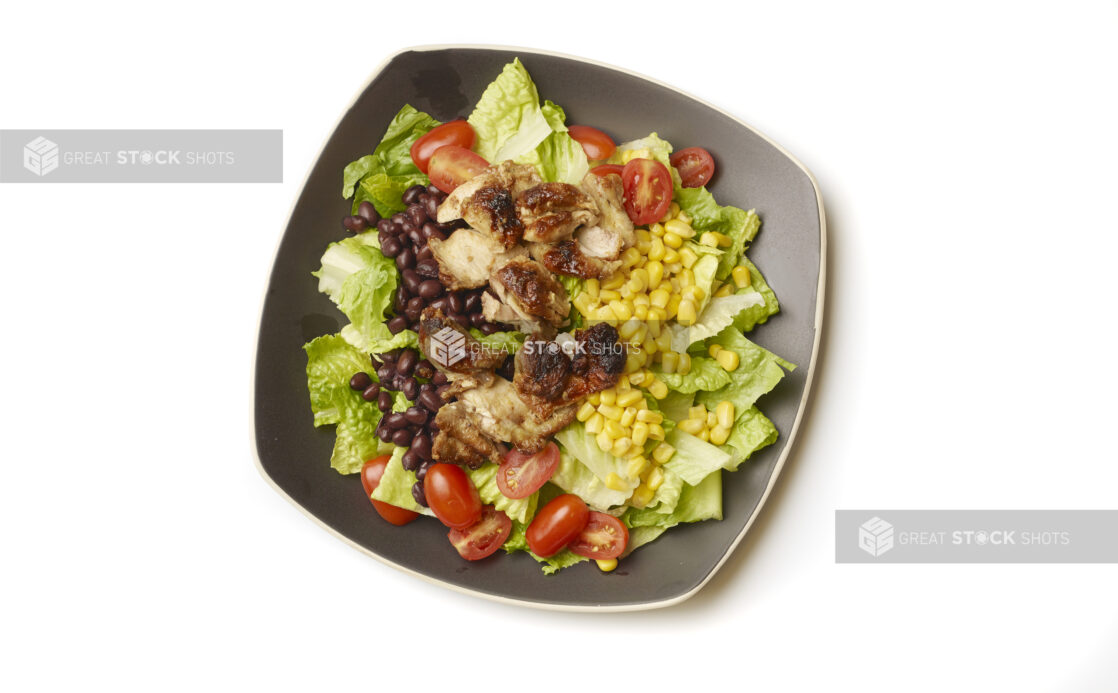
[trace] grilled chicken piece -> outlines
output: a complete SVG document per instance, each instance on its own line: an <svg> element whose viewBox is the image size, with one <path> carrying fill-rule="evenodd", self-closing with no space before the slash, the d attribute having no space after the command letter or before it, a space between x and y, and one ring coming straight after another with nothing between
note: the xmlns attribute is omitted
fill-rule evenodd
<svg viewBox="0 0 1118 693"><path fill-rule="evenodd" d="M594 202L599 212L598 224L586 226L578 235L578 240L587 254L596 257L615 259L623 250L635 244L634 226L623 206L623 189L620 176L613 174L602 176L591 173L583 178L581 187Z"/></svg>
<svg viewBox="0 0 1118 693"><path fill-rule="evenodd" d="M555 243L569 236L579 226L595 223L598 219L598 211L594 201L575 186L560 182L545 182L528 189L516 198L516 209L524 228L524 240L528 242Z"/></svg>
<svg viewBox="0 0 1118 693"><path fill-rule="evenodd" d="M439 207L437 218L440 223L447 223L461 217L472 227L493 237L506 249L514 247L524 237L525 226L518 214L516 200L527 190L540 184L541 180L534 167L506 161L496 166L491 166L474 178L458 186Z"/></svg>
<svg viewBox="0 0 1118 693"><path fill-rule="evenodd" d="M447 374L449 380L470 387L487 384L498 377L492 372L503 363L507 355L490 349L483 349L478 341L456 322L450 320L438 309L428 308L423 311L418 330L420 347L435 367Z"/></svg>
<svg viewBox="0 0 1118 693"><path fill-rule="evenodd" d="M532 454L542 449L553 435L564 428L574 419L577 408L577 404L553 407L543 417L534 411L510 381L498 378L489 385L464 391L458 395L459 401L473 417L474 424L489 437L496 440L509 442L522 452ZM444 433L440 428L440 436Z"/></svg>
<svg viewBox="0 0 1118 693"><path fill-rule="evenodd" d="M625 347L619 342L617 329L606 323L599 323L588 329L577 331L574 340L567 339L571 349L564 349L559 342L534 339L526 343L516 354L514 384L517 391L528 403L537 417L547 417L555 408L574 403L583 397L615 386L624 368L626 357Z"/></svg>
<svg viewBox="0 0 1118 693"><path fill-rule="evenodd" d="M448 290L457 290L486 286L493 271L512 260L528 258L528 251L522 246L516 246L507 250L491 236L471 228L456 230L444 241L434 238L427 242L439 267L439 277Z"/></svg>
<svg viewBox="0 0 1118 693"><path fill-rule="evenodd" d="M539 262L528 260L516 260L506 264L492 274L490 284L500 303L483 298L483 313L489 321L518 322L532 327L531 332L539 331L540 323L553 327L561 324L569 317L570 303L566 290ZM509 320L509 313L501 308L502 304L514 312L516 319Z"/></svg>
<svg viewBox="0 0 1118 693"><path fill-rule="evenodd" d="M554 245L542 244L534 244L530 247L531 255L553 273L584 278L582 279L610 277L622 264L619 259L604 259L586 254L581 244L573 239L566 239Z"/></svg>
<svg viewBox="0 0 1118 693"><path fill-rule="evenodd" d="M442 406L436 415L435 422L440 431L434 438L432 452L434 459L440 462L463 465L476 469L484 465L487 460L500 461L503 456L501 448L488 438L476 424L468 406L462 402L452 402Z"/></svg>

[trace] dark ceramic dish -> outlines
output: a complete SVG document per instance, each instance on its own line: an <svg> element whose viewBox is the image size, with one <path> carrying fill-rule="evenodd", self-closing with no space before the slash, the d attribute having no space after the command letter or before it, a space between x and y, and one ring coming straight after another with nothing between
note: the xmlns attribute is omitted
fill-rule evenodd
<svg viewBox="0 0 1118 693"><path fill-rule="evenodd" d="M411 48L388 59L338 123L305 182L277 252L261 319L255 378L255 436L261 473L288 499L341 538L382 561L445 586L486 597L539 607L574 610L630 610L670 605L690 597L705 584L741 540L770 491L789 452L809 391L821 326L825 247L824 215L818 191L810 173L782 149L734 117L670 87L621 70L575 58L521 49L470 47ZM329 467L334 430L313 428L306 388L304 342L339 330L344 319L310 276L328 243L344 236L339 222L350 207L340 196L342 170L347 163L373 150L396 111L406 102L444 121L467 115L485 87L514 56L521 58L543 97L562 105L570 123L594 124L622 142L656 132L680 148L699 144L712 150L719 168L711 189L719 203L756 209L764 223L750 254L780 298L783 311L749 335L755 341L800 366L759 403L781 432L780 441L757 454L737 472L724 475L724 520L678 526L624 560L616 572L605 574L589 562L547 577L527 554L498 555L474 564L462 560L448 543L444 526L424 519L401 528L390 526L373 513L357 476L341 476Z"/></svg>

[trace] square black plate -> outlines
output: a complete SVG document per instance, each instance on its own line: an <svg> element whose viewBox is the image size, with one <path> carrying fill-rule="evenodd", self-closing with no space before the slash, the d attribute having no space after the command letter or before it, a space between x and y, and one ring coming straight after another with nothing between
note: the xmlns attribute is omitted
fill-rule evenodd
<svg viewBox="0 0 1118 693"><path fill-rule="evenodd" d="M375 74L337 125L304 184L277 252L261 319L255 377L255 424L257 453L262 474L287 498L334 533L378 559L451 588L531 606L576 610L617 610L651 608L680 602L701 589L741 540L767 496L787 455L807 398L818 346L825 258L825 227L821 199L811 174L780 147L730 115L670 87L621 70L575 58L522 49L471 47L412 48L392 56ZM544 97L564 107L570 123L594 124L622 142L656 132L679 148L702 144L713 152L719 167L711 189L719 203L757 209L763 228L749 253L781 300L782 312L749 334L749 338L800 366L759 403L780 431L781 439L724 478L724 519L677 527L624 560L619 570L604 575L590 562L547 577L527 554L498 555L476 563L465 563L448 544L445 527L423 519L399 529L376 518L356 476L341 476L328 466L334 437L333 428L313 429L306 385L304 343L318 336L338 331L345 320L325 295L319 294L312 276L327 244L344 236L339 222L350 206L340 195L343 167L373 149L394 115L405 102L444 121L467 115L488 83L515 57L520 57Z"/></svg>

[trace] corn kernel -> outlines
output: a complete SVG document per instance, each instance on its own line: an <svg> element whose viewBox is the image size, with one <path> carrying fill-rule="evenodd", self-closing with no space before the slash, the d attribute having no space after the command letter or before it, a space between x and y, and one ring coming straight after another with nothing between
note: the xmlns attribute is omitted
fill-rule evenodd
<svg viewBox="0 0 1118 693"><path fill-rule="evenodd" d="M682 238L687 239L692 238L696 233L691 226L677 219L665 222L664 226L666 232L674 233Z"/></svg>
<svg viewBox="0 0 1118 693"><path fill-rule="evenodd" d="M710 438L709 429L703 428L696 437L705 442L709 442Z"/></svg>
<svg viewBox="0 0 1118 693"><path fill-rule="evenodd" d="M594 319L605 322L612 322L616 319L612 310L607 306L603 306L595 310Z"/></svg>
<svg viewBox="0 0 1118 693"><path fill-rule="evenodd" d="M731 350L725 349L720 351L716 357L717 362L727 371L732 372L740 365L740 358L738 354Z"/></svg>
<svg viewBox="0 0 1118 693"><path fill-rule="evenodd" d="M748 266L742 265L734 267L731 273L734 283L738 289L749 287L751 283L750 271Z"/></svg>
<svg viewBox="0 0 1118 693"><path fill-rule="evenodd" d="M586 422L591 418L595 412L595 407L588 402L584 402L577 412L576 417L579 422Z"/></svg>
<svg viewBox="0 0 1118 693"><path fill-rule="evenodd" d="M623 285L626 279L623 273L618 272L613 275L601 283L601 289L606 290L617 290Z"/></svg>
<svg viewBox="0 0 1118 693"><path fill-rule="evenodd" d="M650 306L649 313L649 319L650 331L652 328L654 323L657 323L656 326L659 330L659 325L657 324L668 320L665 306Z"/></svg>
<svg viewBox="0 0 1118 693"><path fill-rule="evenodd" d="M618 333L622 340L627 341L633 341L632 338L637 332L642 325L640 321L634 319L630 319L619 326Z"/></svg>
<svg viewBox="0 0 1118 693"><path fill-rule="evenodd" d="M626 407L619 422L622 427L630 427L634 422L637 410L634 406ZM632 391L641 396L641 400L643 401L643 395L640 395L640 391Z"/></svg>
<svg viewBox="0 0 1118 693"><path fill-rule="evenodd" d="M670 300L670 293L666 290L662 289L658 289L650 293L650 302L653 307L661 308L665 308L668 304Z"/></svg>
<svg viewBox="0 0 1118 693"><path fill-rule="evenodd" d="M595 439L599 449L603 452L609 452L613 445L613 439L603 430L602 432L598 433Z"/></svg>
<svg viewBox="0 0 1118 693"><path fill-rule="evenodd" d="M680 324L686 326L691 326L696 322L698 317L697 312L697 308L694 302L689 299L680 302L677 315L677 319Z"/></svg>
<svg viewBox="0 0 1118 693"><path fill-rule="evenodd" d="M714 248L718 248L718 240L716 234L713 232L705 232L700 236L699 243L704 246Z"/></svg>
<svg viewBox="0 0 1118 693"><path fill-rule="evenodd" d="M649 392L655 399L660 400L668 396L668 387L661 381L653 377L652 381L647 388Z"/></svg>
<svg viewBox="0 0 1118 693"><path fill-rule="evenodd" d="M648 295L643 292L633 297L634 306L642 306L647 308L650 304Z"/></svg>
<svg viewBox="0 0 1118 693"><path fill-rule="evenodd" d="M626 468L627 475L631 478L634 479L638 478L647 467L649 463L648 459L642 456L636 456L630 460Z"/></svg>
<svg viewBox="0 0 1118 693"><path fill-rule="evenodd" d="M643 365L638 354L634 353L630 353L626 355L625 373L632 373L638 371Z"/></svg>
<svg viewBox="0 0 1118 693"><path fill-rule="evenodd" d="M613 313L617 320L622 321L629 320L632 316L632 311L627 304L620 300L609 301L609 308Z"/></svg>
<svg viewBox="0 0 1118 693"><path fill-rule="evenodd" d="M623 300L631 300L635 292L632 288L627 282L620 290L619 293Z"/></svg>
<svg viewBox="0 0 1118 693"><path fill-rule="evenodd" d="M648 474L647 482L645 482L649 489L655 491L663 484L665 477L663 472L659 466L653 466Z"/></svg>
<svg viewBox="0 0 1118 693"><path fill-rule="evenodd" d="M630 247L623 252L621 258L624 267L631 267L636 265L640 261L642 257L640 253L636 248Z"/></svg>
<svg viewBox="0 0 1118 693"><path fill-rule="evenodd" d="M726 443L730 434L730 429L721 425L717 425L710 429L709 436L710 442L716 445L722 445Z"/></svg>
<svg viewBox="0 0 1118 693"><path fill-rule="evenodd" d="M670 317L676 315L682 300L680 294L672 294L667 305L666 309Z"/></svg>
<svg viewBox="0 0 1118 693"><path fill-rule="evenodd" d="M594 298L598 297L600 289L600 281L596 278L592 278L586 280L583 286L584 292Z"/></svg>
<svg viewBox="0 0 1118 693"><path fill-rule="evenodd" d="M710 345L708 352L712 358L717 358L718 353L724 349L720 344L715 343Z"/></svg>
<svg viewBox="0 0 1118 693"><path fill-rule="evenodd" d="M663 420L663 415L659 412L652 410L646 409L644 410L638 411L637 418L638 422L643 422L651 424L660 424Z"/></svg>
<svg viewBox="0 0 1118 693"><path fill-rule="evenodd" d="M635 292L641 292L648 286L649 274L646 269L640 268L635 268L631 273L627 285L632 286Z"/></svg>
<svg viewBox="0 0 1118 693"><path fill-rule="evenodd" d="M627 485L615 472L610 472L605 479L605 485L609 488L616 491L624 491L629 489Z"/></svg>
<svg viewBox="0 0 1118 693"><path fill-rule="evenodd" d="M690 406L687 418L705 421L707 414L707 410L705 406L701 404Z"/></svg>
<svg viewBox="0 0 1118 693"><path fill-rule="evenodd" d="M705 418L705 423L706 427L710 428L718 425L718 420L717 416L715 412L711 411L712 412L708 412Z"/></svg>
<svg viewBox="0 0 1118 693"><path fill-rule="evenodd" d="M622 407L629 407L643 401L643 395L637 390L630 390L616 398L616 405Z"/></svg>
<svg viewBox="0 0 1118 693"><path fill-rule="evenodd" d="M734 285L730 283L724 283L718 290L714 292L713 296L717 298L729 296L733 294Z"/></svg>
<svg viewBox="0 0 1118 693"><path fill-rule="evenodd" d="M588 396L587 399L588 402L596 407L601 403L601 397L600 392L595 392Z"/></svg>
<svg viewBox="0 0 1118 693"><path fill-rule="evenodd" d="M615 440L626 435L626 429L618 422L613 420L607 419L604 425L604 430L611 439Z"/></svg>
<svg viewBox="0 0 1118 693"><path fill-rule="evenodd" d="M716 410L718 424L728 429L732 428L735 418L735 408L734 403L728 400L724 400L717 405Z"/></svg>
<svg viewBox="0 0 1118 693"><path fill-rule="evenodd" d="M649 439L662 441L666 438L666 434L661 424L657 423L649 423Z"/></svg>
<svg viewBox="0 0 1118 693"><path fill-rule="evenodd" d="M601 572L610 572L616 569L618 565L617 559L596 559L597 566Z"/></svg>
<svg viewBox="0 0 1118 693"><path fill-rule="evenodd" d="M640 386L645 380L647 376L645 371L641 369L638 369L633 372L629 374L630 383L635 386Z"/></svg>
<svg viewBox="0 0 1118 693"><path fill-rule="evenodd" d="M602 432L604 429L605 418L599 413L595 412L586 420L586 431L588 434L595 435Z"/></svg>
<svg viewBox="0 0 1118 693"><path fill-rule="evenodd" d="M647 229L643 228L636 228L635 231L635 235L638 242L650 242L652 238L650 233Z"/></svg>
<svg viewBox="0 0 1118 693"><path fill-rule="evenodd" d="M718 232L713 232L716 240L719 247L725 248L729 247L733 245L733 240L728 236L722 233Z"/></svg>
<svg viewBox="0 0 1118 693"><path fill-rule="evenodd" d="M686 375L690 373L691 369L691 356L686 353L681 353L679 365L676 372L681 375Z"/></svg>
<svg viewBox="0 0 1118 693"><path fill-rule="evenodd" d="M615 457L623 457L632 447L632 439L626 436L614 440L611 452ZM614 489L617 490L624 490L622 489Z"/></svg>
<svg viewBox="0 0 1118 693"><path fill-rule="evenodd" d="M599 293L599 300L605 303L615 300L619 300L621 298L621 294L615 290L601 290Z"/></svg>
<svg viewBox="0 0 1118 693"><path fill-rule="evenodd" d="M600 404L609 405L613 405L616 400L616 390L612 388L598 392Z"/></svg>
<svg viewBox="0 0 1118 693"><path fill-rule="evenodd" d="M679 354L673 351L664 351L661 355L661 361L662 371L665 373L675 373L678 367L679 361Z"/></svg>
<svg viewBox="0 0 1118 693"><path fill-rule="evenodd" d="M679 251L680 262L683 266L689 268L693 266L697 262L698 258L697 254L689 248L684 248Z"/></svg>
<svg viewBox="0 0 1118 693"><path fill-rule="evenodd" d="M593 298L587 293L581 293L575 297L572 302L581 314L586 315L593 309Z"/></svg>
<svg viewBox="0 0 1118 693"><path fill-rule="evenodd" d="M680 208L679 204L673 201L670 205L668 213L669 218L676 218L680 212L681 208Z"/></svg>
<svg viewBox="0 0 1118 693"><path fill-rule="evenodd" d="M681 287L695 286L696 282L694 273L690 268L685 268L680 271L679 276Z"/></svg>
<svg viewBox="0 0 1118 693"><path fill-rule="evenodd" d="M692 435L699 435L705 428L705 421L701 420L688 418L678 423L677 426L680 430Z"/></svg>
<svg viewBox="0 0 1118 693"><path fill-rule="evenodd" d="M646 324L640 323L636 333L635 333L630 341L635 344L641 344L645 343L648 337L649 330Z"/></svg>
<svg viewBox="0 0 1118 693"><path fill-rule="evenodd" d="M627 375L623 374L624 375L619 376L617 383L615 387L617 394L620 395L624 391L631 389L629 379Z"/></svg>
<svg viewBox="0 0 1118 693"><path fill-rule="evenodd" d="M614 421L619 421L624 410L619 407L608 404L603 404L598 407L598 412L602 414L606 419Z"/></svg>
<svg viewBox="0 0 1118 693"><path fill-rule="evenodd" d="M681 210L675 215L677 219L685 223L690 224L692 223L692 219L690 215L685 212Z"/></svg>
<svg viewBox="0 0 1118 693"><path fill-rule="evenodd" d="M680 255L678 251L669 247L665 252L662 262L667 266L680 262Z"/></svg>
<svg viewBox="0 0 1118 693"><path fill-rule="evenodd" d="M636 488L628 502L630 506L638 508L644 508L654 498L654 492L643 484Z"/></svg>
<svg viewBox="0 0 1118 693"><path fill-rule="evenodd" d="M642 349L641 353L649 356L653 356L659 351L654 339L646 339L641 345Z"/></svg>
<svg viewBox="0 0 1118 693"><path fill-rule="evenodd" d="M634 423L632 427L631 438L635 446L643 446L647 442L649 429L648 424L639 421Z"/></svg>
<svg viewBox="0 0 1118 693"><path fill-rule="evenodd" d="M654 290L659 287L664 275L664 269L663 264L656 259L650 259L646 266L647 280L647 289Z"/></svg>
<svg viewBox="0 0 1118 693"><path fill-rule="evenodd" d="M663 237L664 246L677 249L681 247L684 240L678 235L669 231L666 231Z"/></svg>
<svg viewBox="0 0 1118 693"><path fill-rule="evenodd" d="M650 248L648 254L649 261L657 261L663 258L665 250L665 246L661 237L657 236L651 242Z"/></svg>
<svg viewBox="0 0 1118 693"><path fill-rule="evenodd" d="M664 352L671 350L673 334L669 331L665 330L655 339L655 342L659 351Z"/></svg>
<svg viewBox="0 0 1118 693"><path fill-rule="evenodd" d="M706 294L702 287L695 285L691 285L684 289L683 294L685 298L689 298L698 304L705 298Z"/></svg>
<svg viewBox="0 0 1118 693"><path fill-rule="evenodd" d="M651 235L655 237L661 237L665 232L663 225L659 223L653 223L649 228Z"/></svg>
<svg viewBox="0 0 1118 693"><path fill-rule="evenodd" d="M653 459L660 464L664 464L668 462L675 453L675 448L666 442L662 442L652 452Z"/></svg>

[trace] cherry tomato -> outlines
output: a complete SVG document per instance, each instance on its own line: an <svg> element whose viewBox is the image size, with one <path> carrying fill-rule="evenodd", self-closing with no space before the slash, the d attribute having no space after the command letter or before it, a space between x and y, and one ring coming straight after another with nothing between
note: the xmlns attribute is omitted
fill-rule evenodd
<svg viewBox="0 0 1118 693"><path fill-rule="evenodd" d="M424 480L424 493L430 508L443 524L453 529L465 529L477 522L481 515L482 506L479 494L471 481L461 467L451 464L439 463L430 467Z"/></svg>
<svg viewBox="0 0 1118 693"><path fill-rule="evenodd" d="M414 142L410 150L411 157L416 166L424 173L428 172L429 161L436 150L447 145L457 145L467 149L472 149L476 139L476 133L467 121L458 119L436 127L420 137Z"/></svg>
<svg viewBox="0 0 1118 693"><path fill-rule="evenodd" d="M538 511L528 528L526 534L527 543L532 552L541 557L548 557L557 553L580 534L587 524L589 511L582 499L573 494L564 494L555 498Z"/></svg>
<svg viewBox="0 0 1118 693"><path fill-rule="evenodd" d="M445 145L436 150L430 158L428 166L428 174L433 184L443 191L449 194L459 185L469 180L488 168L489 164L479 155L464 147L456 145Z"/></svg>
<svg viewBox="0 0 1118 693"><path fill-rule="evenodd" d="M690 147L671 154L670 161L671 165L678 170L681 178L682 187L692 188L704 186L712 177L715 171L714 159L708 151L700 147Z"/></svg>
<svg viewBox="0 0 1118 693"><path fill-rule="evenodd" d="M551 478L560 463L559 449L556 443L550 442L544 449L533 455L528 455L513 449L505 456L497 473L497 483L502 494L511 499L521 499L529 497Z"/></svg>
<svg viewBox="0 0 1118 693"><path fill-rule="evenodd" d="M463 558L472 561L484 558L492 554L505 543L511 531L512 523L510 519L504 512L498 511L491 505L486 505L483 510L481 517L477 522L465 529L451 529L448 533L449 540Z"/></svg>
<svg viewBox="0 0 1118 693"><path fill-rule="evenodd" d="M383 455L366 462L362 469L361 481L367 496L370 496L379 484L390 457L389 455ZM376 511L383 519L394 525L401 526L407 524L418 517L418 513L391 505L387 503L369 498Z"/></svg>
<svg viewBox="0 0 1118 693"><path fill-rule="evenodd" d="M614 174L621 176L623 171L623 166L618 164L601 164L591 169L591 173L596 175L603 176Z"/></svg>
<svg viewBox="0 0 1118 693"><path fill-rule="evenodd" d="M617 148L614 142L606 133L593 127L581 125L573 125L568 127L568 134L581 144L589 160L601 160L609 158Z"/></svg>
<svg viewBox="0 0 1118 693"><path fill-rule="evenodd" d="M649 224L660 220L670 207L673 188L670 172L662 163L651 159L637 158L628 162L624 167L622 175L625 199L624 204L627 214L635 225Z"/></svg>
<svg viewBox="0 0 1118 693"><path fill-rule="evenodd" d="M609 559L616 558L622 554L629 541L629 533L627 528L619 519L605 513L590 511L586 527L569 545L569 549L576 554L593 559Z"/></svg>

